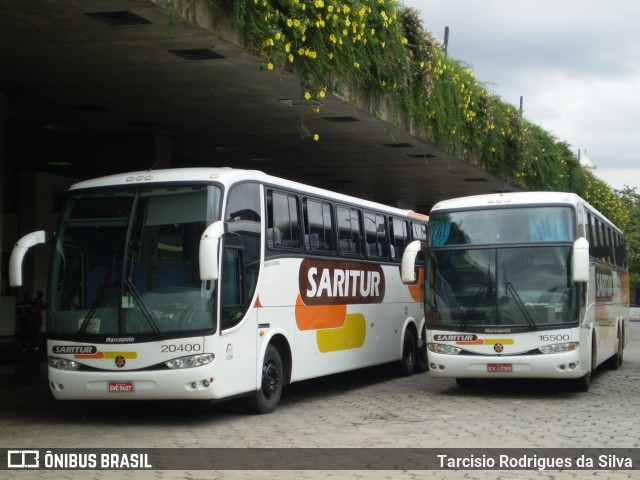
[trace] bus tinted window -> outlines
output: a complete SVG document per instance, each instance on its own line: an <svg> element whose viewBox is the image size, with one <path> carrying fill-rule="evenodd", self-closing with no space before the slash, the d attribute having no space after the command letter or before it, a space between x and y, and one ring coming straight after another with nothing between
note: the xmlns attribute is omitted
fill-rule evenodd
<svg viewBox="0 0 640 480"><path fill-rule="evenodd" d="M337 218L339 245L339 251L343 254L351 254L362 255L362 236L360 228L360 210L353 208L339 206L336 210L337 214Z"/></svg>
<svg viewBox="0 0 640 480"><path fill-rule="evenodd" d="M395 218L392 221L392 235L391 258L395 260L400 260L405 249L409 242L408 221Z"/></svg>
<svg viewBox="0 0 640 480"><path fill-rule="evenodd" d="M259 270L261 218L260 213L260 191L258 185L246 183L234 187L229 193L225 219L230 234L225 237L225 250L223 254L223 271L221 277L222 284L221 307L221 316L220 320L222 329L233 327L241 321L256 288Z"/></svg>
<svg viewBox="0 0 640 480"><path fill-rule="evenodd" d="M383 215L372 212L364 212L365 226L365 233L366 237L367 253L369 257L388 257L387 238L386 232L387 228L386 219Z"/></svg>
<svg viewBox="0 0 640 480"><path fill-rule="evenodd" d="M336 249L334 247L333 224L331 213L331 206L329 203L310 199L304 199L305 211L305 244L307 251L314 252L332 252Z"/></svg>
<svg viewBox="0 0 640 480"><path fill-rule="evenodd" d="M527 207L525 208L508 208L465 211L433 214L429 223L431 246L437 246L463 244L487 244L572 241L574 234L574 226L572 210L566 207Z"/></svg>
<svg viewBox="0 0 640 480"><path fill-rule="evenodd" d="M298 213L298 200L296 196L270 191L268 194L268 226L267 243L269 247L284 248L300 248L300 239Z"/></svg>
<svg viewBox="0 0 640 480"><path fill-rule="evenodd" d="M413 240L418 240L425 241L427 237L427 226L424 224L417 223L413 223Z"/></svg>

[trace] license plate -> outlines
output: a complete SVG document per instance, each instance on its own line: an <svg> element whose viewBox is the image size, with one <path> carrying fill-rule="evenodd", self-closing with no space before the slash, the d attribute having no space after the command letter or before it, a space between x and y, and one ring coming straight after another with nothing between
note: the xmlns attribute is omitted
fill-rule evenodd
<svg viewBox="0 0 640 480"><path fill-rule="evenodd" d="M487 367L487 371L493 373L500 373L513 372L513 368L512 364L488 364Z"/></svg>
<svg viewBox="0 0 640 480"><path fill-rule="evenodd" d="M126 393L134 391L134 386L133 382L108 382L108 392L113 393Z"/></svg>

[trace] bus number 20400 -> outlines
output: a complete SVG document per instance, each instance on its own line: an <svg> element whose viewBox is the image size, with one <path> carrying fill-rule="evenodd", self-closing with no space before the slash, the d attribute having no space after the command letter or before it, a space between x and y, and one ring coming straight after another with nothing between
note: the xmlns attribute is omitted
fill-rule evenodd
<svg viewBox="0 0 640 480"><path fill-rule="evenodd" d="M201 349L201 345L196 343L196 344L162 345L161 348L161 353L189 352L199 352Z"/></svg>

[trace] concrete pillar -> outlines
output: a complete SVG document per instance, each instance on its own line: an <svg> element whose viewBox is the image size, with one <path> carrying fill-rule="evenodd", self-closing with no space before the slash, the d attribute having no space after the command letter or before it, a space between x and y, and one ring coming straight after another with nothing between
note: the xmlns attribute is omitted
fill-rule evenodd
<svg viewBox="0 0 640 480"><path fill-rule="evenodd" d="M5 269L5 259L9 260L5 254L3 242L4 220L4 202L5 180L4 152L5 148L5 97L4 92L0 92L0 252L2 255L0 263L0 339L5 338L11 338L15 333L15 297L9 294L8 278Z"/></svg>
<svg viewBox="0 0 640 480"><path fill-rule="evenodd" d="M5 188L4 160L5 128L4 100L5 100L4 92L0 92L0 192L4 192ZM4 194L0 194L0 234L3 229L4 215ZM5 281L4 262L0 262L0 292L4 292L6 287L3 283ZM4 252L2 235L0 235L0 252Z"/></svg>

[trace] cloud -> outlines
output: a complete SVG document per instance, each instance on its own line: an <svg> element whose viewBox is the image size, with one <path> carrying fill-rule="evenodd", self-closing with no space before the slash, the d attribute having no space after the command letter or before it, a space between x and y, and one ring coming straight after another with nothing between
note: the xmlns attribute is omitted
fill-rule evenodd
<svg viewBox="0 0 640 480"><path fill-rule="evenodd" d="M588 149L590 158L599 167L595 174L616 188L622 188L621 179L631 186L640 186L640 170L635 169L640 151L640 32L637 25L640 14L640 3L626 0L517 0L403 0L404 4L420 10L425 27L442 40L445 26L450 26L448 54L469 65L486 88L517 107L523 95L525 117L578 150Z"/></svg>

